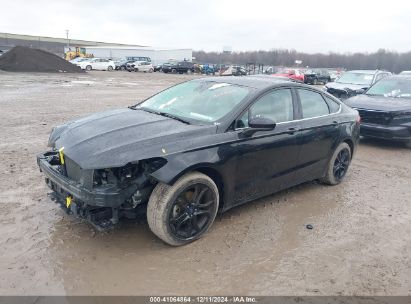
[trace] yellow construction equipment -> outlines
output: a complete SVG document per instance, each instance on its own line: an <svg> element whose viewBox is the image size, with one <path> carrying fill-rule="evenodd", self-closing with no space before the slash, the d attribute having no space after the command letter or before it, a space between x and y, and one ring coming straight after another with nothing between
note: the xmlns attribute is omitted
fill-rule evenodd
<svg viewBox="0 0 411 304"><path fill-rule="evenodd" d="M75 47L75 50L71 50L71 49L65 53L65 59L68 60L68 61L78 57L86 58L90 58L94 57L93 54L87 54L85 48Z"/></svg>

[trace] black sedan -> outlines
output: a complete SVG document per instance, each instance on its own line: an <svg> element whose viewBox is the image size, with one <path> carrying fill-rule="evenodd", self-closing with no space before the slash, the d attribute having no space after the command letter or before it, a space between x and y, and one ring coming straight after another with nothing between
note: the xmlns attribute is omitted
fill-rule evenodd
<svg viewBox="0 0 411 304"><path fill-rule="evenodd" d="M375 84L364 94L345 100L346 104L358 110L362 119L361 130L361 135L365 137L372 137L400 141L404 142L407 146L411 147L411 76L401 75L384 78Z"/></svg>
<svg viewBox="0 0 411 304"><path fill-rule="evenodd" d="M346 174L359 138L359 113L323 91L301 84L282 79L250 77L218 77L193 80L176 85L149 98L136 106L95 114L54 128L49 139L50 150L38 156L37 162L56 198L67 212L88 220L99 229L111 228L121 217L134 218L139 211L146 212L149 227L157 236L170 245L183 245L199 238L210 228L218 211L225 211L233 207L307 181L318 179L330 185L339 184Z"/></svg>
<svg viewBox="0 0 411 304"><path fill-rule="evenodd" d="M304 72L304 83L309 84L316 85L321 82L321 83L326 84L331 81L331 77L329 71L326 69L310 69Z"/></svg>

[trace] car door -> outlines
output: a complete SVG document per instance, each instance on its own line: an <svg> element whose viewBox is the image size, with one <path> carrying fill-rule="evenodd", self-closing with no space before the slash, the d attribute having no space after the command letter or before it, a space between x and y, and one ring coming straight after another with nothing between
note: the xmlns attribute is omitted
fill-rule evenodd
<svg viewBox="0 0 411 304"><path fill-rule="evenodd" d="M147 62L142 62L140 68L141 66L141 71L146 72L148 71L148 67L149 63Z"/></svg>
<svg viewBox="0 0 411 304"><path fill-rule="evenodd" d="M330 112L330 107L321 93L307 89L298 88L296 91L298 97L298 101L300 109L300 135L298 144L301 148L298 160L298 168L295 179L299 183L318 178L322 176L331 155L336 146L339 141L340 134L340 130L339 126L340 122L338 115L332 114L333 108Z"/></svg>
<svg viewBox="0 0 411 304"><path fill-rule="evenodd" d="M100 69L103 70L107 70L109 65L109 60L107 59L101 59L100 65Z"/></svg>
<svg viewBox="0 0 411 304"><path fill-rule="evenodd" d="M231 146L237 155L235 180L233 204L239 204L246 201L281 190L292 184L294 173L298 159L299 152L299 148L297 144L298 130L297 122L294 121L295 111L295 105L294 94L290 88L284 88L271 91L258 98L240 117L235 123L235 133L237 131L238 141ZM251 135L244 135L245 131L249 130L248 125L248 119L254 117L263 117L272 119L276 123L276 127L270 131L258 131Z"/></svg>
<svg viewBox="0 0 411 304"><path fill-rule="evenodd" d="M92 63L92 69L97 70L101 70L101 59L95 59Z"/></svg>

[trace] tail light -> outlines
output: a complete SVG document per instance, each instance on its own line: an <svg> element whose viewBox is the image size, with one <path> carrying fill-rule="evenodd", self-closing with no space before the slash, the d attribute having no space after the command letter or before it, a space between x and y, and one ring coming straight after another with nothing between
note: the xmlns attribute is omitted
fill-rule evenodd
<svg viewBox="0 0 411 304"><path fill-rule="evenodd" d="M356 124L361 124L361 117L358 113L356 120Z"/></svg>

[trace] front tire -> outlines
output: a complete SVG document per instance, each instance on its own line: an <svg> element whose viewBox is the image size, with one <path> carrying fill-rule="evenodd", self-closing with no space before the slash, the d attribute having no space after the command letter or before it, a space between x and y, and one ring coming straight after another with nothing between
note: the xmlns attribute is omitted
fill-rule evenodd
<svg viewBox="0 0 411 304"><path fill-rule="evenodd" d="M114 70L113 69L113 67L112 66L108 66L107 70L110 71Z"/></svg>
<svg viewBox="0 0 411 304"><path fill-rule="evenodd" d="M328 164L326 176L319 180L322 182L329 185L336 185L340 183L344 178L348 170L351 160L352 151L350 147L347 143L343 142L337 148L334 152Z"/></svg>
<svg viewBox="0 0 411 304"><path fill-rule="evenodd" d="M87 71L91 71L92 70L92 66L91 65L87 65L86 68Z"/></svg>
<svg viewBox="0 0 411 304"><path fill-rule="evenodd" d="M158 237L166 243L172 246L179 246L187 244L196 240L206 233L212 224L218 211L219 203L219 194L217 186L210 177L198 172L194 172L184 175L171 186L160 182L154 189L150 197L147 208L147 221L152 232Z"/></svg>

